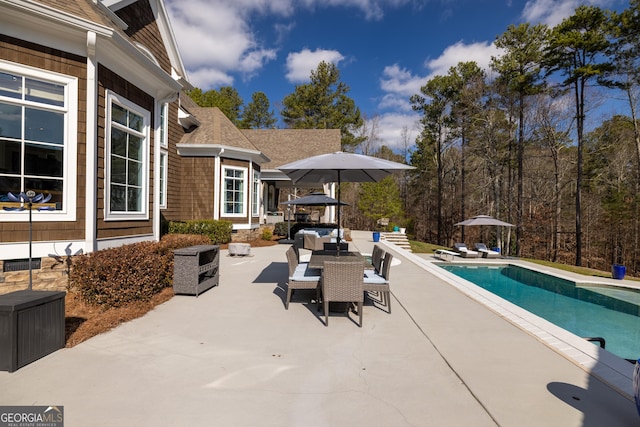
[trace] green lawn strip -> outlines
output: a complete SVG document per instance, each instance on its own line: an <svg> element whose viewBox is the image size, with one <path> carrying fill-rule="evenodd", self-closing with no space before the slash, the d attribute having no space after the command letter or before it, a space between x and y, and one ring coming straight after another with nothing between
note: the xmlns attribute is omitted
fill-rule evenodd
<svg viewBox="0 0 640 427"><path fill-rule="evenodd" d="M587 276L610 278L612 275L610 271L608 272L585 267L581 267L542 260L523 258L526 261L550 267ZM410 243L413 253L432 253L438 249L444 249L451 250L451 248L433 244L410 240ZM640 281L640 278L632 277L627 274L624 279Z"/></svg>

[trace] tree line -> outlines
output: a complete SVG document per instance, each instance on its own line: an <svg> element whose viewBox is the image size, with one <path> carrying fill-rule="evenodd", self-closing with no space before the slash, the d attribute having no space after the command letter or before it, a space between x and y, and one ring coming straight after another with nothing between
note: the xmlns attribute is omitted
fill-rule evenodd
<svg viewBox="0 0 640 427"><path fill-rule="evenodd" d="M478 213L490 214L516 225L513 240L500 233L491 235L492 243L500 242L509 252L516 255L575 263L605 269L612 263L625 263L637 272L638 227L640 172L640 142L636 112L640 79L639 56L640 1L632 0L628 9L618 13L593 6L580 6L557 26L523 24L510 26L494 41L503 54L492 59L487 73L472 62L461 62L445 75L433 77L411 100L414 110L421 113L421 130L410 162L418 168L418 177L412 181L412 189L422 188L414 194L416 233L423 239L447 245L453 238L454 222ZM624 97L630 114L602 119L604 101L612 97Z"/></svg>
<svg viewBox="0 0 640 427"><path fill-rule="evenodd" d="M593 6L581 6L555 27L525 23L508 27L494 42L502 54L491 59L489 70L482 70L475 62L460 62L445 75L432 77L409 101L420 117L417 140L409 142L405 131L400 142L405 151L393 153L388 147L375 148L379 124L376 118L366 119L348 95L349 87L340 80L338 67L323 62L311 73L310 83L296 86L294 92L283 99L280 115L285 126L293 128L341 128L343 149L410 163L416 170L381 184L344 184L342 195L352 204L343 217L345 227L373 227L377 218L388 216L420 240L451 247L456 241L481 241L520 257L530 257L606 269L613 263L625 263L629 272L638 273L638 241L640 237L640 132L636 115L640 81L640 0L631 0L628 8L619 13ZM277 120L264 93L257 92L246 107L233 88L222 88L218 91L191 90L190 96L201 106L218 106L241 128L274 128ZM487 214L516 225L511 229L461 228L454 224L477 214ZM626 113L607 116L604 104L611 98L624 99Z"/></svg>

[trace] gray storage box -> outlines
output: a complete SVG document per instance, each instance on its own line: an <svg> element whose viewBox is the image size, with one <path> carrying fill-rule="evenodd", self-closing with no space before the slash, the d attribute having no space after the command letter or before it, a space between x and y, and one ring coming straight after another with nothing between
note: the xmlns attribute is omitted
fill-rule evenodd
<svg viewBox="0 0 640 427"><path fill-rule="evenodd" d="M36 291L22 290L0 296L0 370L12 372L65 346L65 292L59 291Z"/></svg>
<svg viewBox="0 0 640 427"><path fill-rule="evenodd" d="M214 286L218 285L219 279L219 246L215 245L198 245L176 250L174 252L174 266L173 287L175 294L181 294L196 295Z"/></svg>

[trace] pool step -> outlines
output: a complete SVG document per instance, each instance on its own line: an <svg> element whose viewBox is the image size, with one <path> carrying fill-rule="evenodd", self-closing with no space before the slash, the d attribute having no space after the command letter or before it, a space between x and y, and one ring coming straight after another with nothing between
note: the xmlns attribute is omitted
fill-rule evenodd
<svg viewBox="0 0 640 427"><path fill-rule="evenodd" d="M412 252L408 239L405 233L395 232L381 232L381 239L383 239L390 243L392 243L410 252Z"/></svg>

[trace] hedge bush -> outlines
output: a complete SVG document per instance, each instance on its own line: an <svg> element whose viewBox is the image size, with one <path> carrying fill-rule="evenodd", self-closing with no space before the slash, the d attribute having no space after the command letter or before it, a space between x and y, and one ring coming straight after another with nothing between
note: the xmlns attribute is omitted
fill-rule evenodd
<svg viewBox="0 0 640 427"><path fill-rule="evenodd" d="M163 237L160 242L142 242L106 249L83 255L73 257L69 280L69 288L77 291L82 299L89 304L110 307L120 307L129 303L139 301L147 301L154 295L160 292L163 288L172 286L173 274L173 250L191 246L211 243L208 237L196 235L183 235L171 234Z"/></svg>
<svg viewBox="0 0 640 427"><path fill-rule="evenodd" d="M209 238L213 244L222 244L231 242L233 225L230 221L220 220L190 220L182 222L172 221L169 224L169 233L203 235L209 237Z"/></svg>

